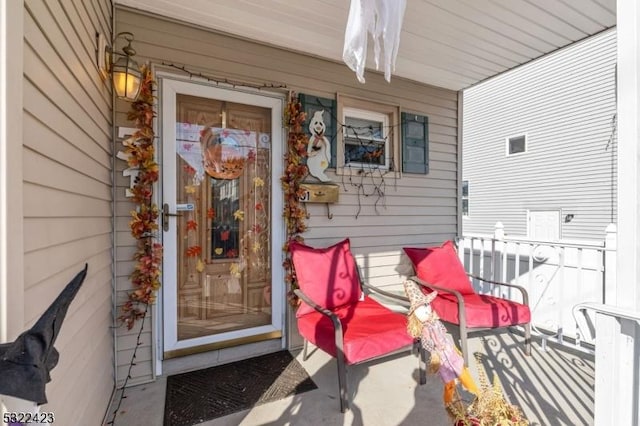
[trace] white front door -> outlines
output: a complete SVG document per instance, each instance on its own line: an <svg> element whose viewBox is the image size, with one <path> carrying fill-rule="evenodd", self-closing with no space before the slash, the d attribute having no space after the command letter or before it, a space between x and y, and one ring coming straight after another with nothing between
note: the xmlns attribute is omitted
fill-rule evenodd
<svg viewBox="0 0 640 426"><path fill-rule="evenodd" d="M282 264L283 238L281 177L284 139L282 130L283 98L222 88L164 77L159 79L161 92L163 213L162 218L164 251L163 274L163 326L164 358L172 357L246 343L283 337L285 293Z"/></svg>
<svg viewBox="0 0 640 426"><path fill-rule="evenodd" d="M528 237L535 240L546 241L558 241L560 238L560 211L556 210L550 211L528 211Z"/></svg>

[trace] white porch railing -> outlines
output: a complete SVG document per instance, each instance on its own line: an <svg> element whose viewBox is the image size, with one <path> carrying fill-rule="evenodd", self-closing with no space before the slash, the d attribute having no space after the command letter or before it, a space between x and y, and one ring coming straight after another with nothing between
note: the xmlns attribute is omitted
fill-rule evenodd
<svg viewBox="0 0 640 426"><path fill-rule="evenodd" d="M493 280L517 284L526 288L529 293L529 302L532 313L532 330L542 338L542 346L545 350L547 341L551 337L564 345L566 336L579 346L581 341L591 345L595 344L594 333L579 333L579 327L593 329L594 313L590 312L583 316L575 318L572 310L574 306L583 303L605 303L605 293L607 277L605 270L615 270L615 239L608 234L606 239L601 242L591 243L557 242L536 241L519 238L505 237L501 225L497 223L495 236L465 236L457 239L459 254L466 270L472 274ZM520 293L504 288L493 289L502 293L493 295L512 298L517 301ZM473 282L474 288L481 293L490 292L490 287L479 282Z"/></svg>

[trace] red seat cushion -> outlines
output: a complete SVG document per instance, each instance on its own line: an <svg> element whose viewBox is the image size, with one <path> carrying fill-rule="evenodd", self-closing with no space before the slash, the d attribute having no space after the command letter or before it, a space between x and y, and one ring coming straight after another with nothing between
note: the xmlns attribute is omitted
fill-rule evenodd
<svg viewBox="0 0 640 426"><path fill-rule="evenodd" d="M416 275L422 280L430 284L441 287L458 291L463 294L474 294L474 291L467 276L463 266L459 259L452 241L447 241L439 247L419 248L403 248L403 249L412 262Z"/></svg>
<svg viewBox="0 0 640 426"><path fill-rule="evenodd" d="M394 351L412 344L414 339L406 332L406 316L388 309L370 297L366 297L365 299L354 304L343 306L332 311L339 317L342 324L344 336L344 347L345 363L350 364L362 362ZM335 338L333 324L330 318L314 311L305 315L300 316L297 321L300 334L309 341L332 356L336 356Z"/></svg>
<svg viewBox="0 0 640 426"><path fill-rule="evenodd" d="M323 308L332 309L357 302L361 296L361 290L359 277L355 260L350 251L350 243L348 238L327 248L314 248L295 241L290 242L289 246L298 284L302 292ZM297 317L315 311L307 304L302 302L296 312Z"/></svg>
<svg viewBox="0 0 640 426"><path fill-rule="evenodd" d="M493 297L489 295L470 294L463 297L464 301L467 325L469 328L495 328L529 323L531 319L531 315L529 307L523 304L505 299ZM430 305L442 320L454 324L459 324L458 305L456 297L450 294L439 292L437 296Z"/></svg>

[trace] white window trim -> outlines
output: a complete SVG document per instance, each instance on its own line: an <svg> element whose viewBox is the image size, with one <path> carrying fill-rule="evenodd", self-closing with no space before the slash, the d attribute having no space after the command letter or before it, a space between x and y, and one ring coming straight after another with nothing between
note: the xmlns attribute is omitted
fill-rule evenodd
<svg viewBox="0 0 640 426"><path fill-rule="evenodd" d="M528 134L526 133L520 133L513 136L506 137L505 140L505 156L510 157L522 155L528 153ZM509 150L509 143L511 139L519 138L520 137L524 137L525 143L525 148L523 152L515 153L510 153Z"/></svg>
<svg viewBox="0 0 640 426"><path fill-rule="evenodd" d="M368 99L354 97L337 94L337 116L342 122L338 123L338 127L344 124L345 111L359 111L366 114L372 114L367 117L360 115L361 118L378 120L383 115L386 119L386 127L384 132L386 137L385 148L385 161L386 167L382 166L372 166L365 164L357 163L345 164L344 133L341 129L338 129L336 153L337 157L336 162L336 174L340 175L351 174L355 175L361 173L363 169L368 173L370 171L379 170L386 175L391 175L396 178L401 178L401 168L402 160L400 154L400 139L401 129L393 124L400 123L400 110L399 106L379 103Z"/></svg>
<svg viewBox="0 0 640 426"><path fill-rule="evenodd" d="M388 170L391 158L390 155L389 124L389 118L387 114L356 108L348 107L343 108L342 122L346 124L347 117L383 123L382 124L382 138L359 138L365 140L373 140L384 144L385 159L383 165L371 165L366 163L354 162L349 163L357 167ZM345 144L344 136L341 143Z"/></svg>

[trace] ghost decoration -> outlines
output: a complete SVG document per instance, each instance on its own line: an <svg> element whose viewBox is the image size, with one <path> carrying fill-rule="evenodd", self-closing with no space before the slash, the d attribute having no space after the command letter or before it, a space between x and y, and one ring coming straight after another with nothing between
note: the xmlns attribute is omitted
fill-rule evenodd
<svg viewBox="0 0 640 426"><path fill-rule="evenodd" d="M381 61L386 82L390 82L391 72L395 70L395 64L399 46L402 23L406 6L406 0L351 0L350 7L345 33L343 53L343 60L348 67L356 73L357 78L360 83L365 83L364 70L366 64L368 37L370 33L374 44L374 58L376 69L380 69Z"/></svg>
<svg viewBox="0 0 640 426"><path fill-rule="evenodd" d="M320 110L315 112L310 120L309 125L310 136L307 147L307 166L311 175L323 182L331 181L324 171L328 168L330 162L331 150L330 142L325 136L326 126L323 119L324 110Z"/></svg>

